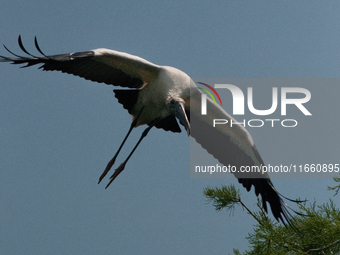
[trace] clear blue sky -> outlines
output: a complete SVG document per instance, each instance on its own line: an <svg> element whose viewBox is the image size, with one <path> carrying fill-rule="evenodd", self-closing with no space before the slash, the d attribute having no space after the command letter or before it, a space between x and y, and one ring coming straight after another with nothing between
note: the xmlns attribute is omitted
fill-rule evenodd
<svg viewBox="0 0 340 255"><path fill-rule="evenodd" d="M253 191L246 193L235 179L191 179L189 169L189 139L185 133L175 134L154 129L150 132L128 164L125 170L106 191L105 184L97 185L98 178L120 144L132 120L112 94L113 87L90 82L80 78L56 72L42 72L35 67L23 69L7 64L0 64L0 109L0 254L220 254L231 253L233 248L245 249L248 243L245 238L256 222L238 207L232 216L225 212L216 213L211 204L207 205L202 193L203 187L234 184L241 189L243 201L251 207L257 201ZM82 51L103 47L135 54L157 64L177 67L193 77L276 78L292 77L317 78L340 77L340 3L334 1L123 1L21 1L0 2L0 42L19 53L16 39L20 33L27 48L34 53L34 35L38 37L42 50L47 54L55 54ZM338 91L326 87L323 98L312 92L313 99L319 103L313 121L313 127L298 131L309 136L292 138L289 132L275 135L259 130L250 130L263 159L268 163L273 157L282 158L288 162L295 157L311 160L310 152L323 157L327 162L338 163L339 142ZM274 179L274 184L281 193L291 198L316 198L318 203L326 202L333 194L326 191L326 187L334 183L329 179ZM139 127L132 134L117 163L122 161L144 129ZM333 114L326 119L320 117L330 108ZM7 54L3 48L0 54Z"/></svg>

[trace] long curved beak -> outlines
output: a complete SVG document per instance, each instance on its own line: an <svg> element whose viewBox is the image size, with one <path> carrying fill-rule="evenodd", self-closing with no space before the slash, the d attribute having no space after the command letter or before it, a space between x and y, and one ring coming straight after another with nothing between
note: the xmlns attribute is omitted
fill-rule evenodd
<svg viewBox="0 0 340 255"><path fill-rule="evenodd" d="M189 137L190 134L190 123L185 112L184 103L176 101L176 106L174 110L174 114L175 116L185 128Z"/></svg>

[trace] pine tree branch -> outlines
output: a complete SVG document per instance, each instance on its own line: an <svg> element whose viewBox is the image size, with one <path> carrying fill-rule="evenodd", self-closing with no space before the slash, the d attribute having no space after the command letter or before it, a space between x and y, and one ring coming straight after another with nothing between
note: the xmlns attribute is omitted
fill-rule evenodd
<svg viewBox="0 0 340 255"><path fill-rule="evenodd" d="M246 209L251 216L253 216L253 217L259 224L263 226L262 222L257 218L259 217L256 217L256 215L252 213L248 207L239 199L239 203Z"/></svg>
<svg viewBox="0 0 340 255"><path fill-rule="evenodd" d="M317 251L321 251L326 249L330 247L339 242L340 242L340 239L337 240L330 244L321 248L315 249L309 249L306 253L314 252Z"/></svg>

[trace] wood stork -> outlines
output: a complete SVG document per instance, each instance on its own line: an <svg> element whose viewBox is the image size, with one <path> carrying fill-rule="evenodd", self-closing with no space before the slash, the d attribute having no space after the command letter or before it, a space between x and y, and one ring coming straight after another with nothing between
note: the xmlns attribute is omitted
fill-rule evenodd
<svg viewBox="0 0 340 255"><path fill-rule="evenodd" d="M114 164L117 156L133 128L146 124L146 128L135 146L124 162L117 168L110 178L107 188L112 182L124 169L127 162L142 140L148 133L152 127L160 128L166 131L181 132L176 117L190 135L195 138L198 143L223 164L239 166L244 165L265 165L258 152L250 135L242 125L233 125L233 129L225 125L219 125L215 128L212 127L212 119L229 119L233 118L220 107L216 106L211 100L207 101L208 115L201 115L201 92L187 74L173 67L156 65L139 57L125 53L103 48L94 49L89 51L46 56L41 50L35 37L35 44L36 48L42 56L38 57L31 54L25 49L19 36L18 43L23 52L29 55L28 57L20 56L12 52L4 46L6 50L16 57L0 56L0 62L12 62L12 64L26 64L25 67L41 64L40 68L45 71L59 71L81 77L95 82L128 88L123 90L114 90L115 96L122 105L132 116L132 122L127 134L115 155L109 162L99 179L99 184ZM263 207L268 214L267 201L270 206L275 219L286 225L286 222L293 227L292 216L282 198L283 196L276 191L268 175L256 173L252 176L240 173L233 173L240 183L249 191L254 185L256 195L261 194Z"/></svg>

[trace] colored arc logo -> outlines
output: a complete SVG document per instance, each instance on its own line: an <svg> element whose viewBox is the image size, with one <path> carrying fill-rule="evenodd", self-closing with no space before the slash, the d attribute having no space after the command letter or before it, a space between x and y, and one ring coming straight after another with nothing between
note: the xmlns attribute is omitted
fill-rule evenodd
<svg viewBox="0 0 340 255"><path fill-rule="evenodd" d="M214 93L218 98L221 105L222 107L222 102L219 95L215 89L211 86L207 84L200 82L196 82L198 83L205 86L210 89L210 90L214 92ZM197 87L201 90L205 92L211 97L215 104L216 106L217 104L217 103L213 95L209 90L203 88Z"/></svg>

